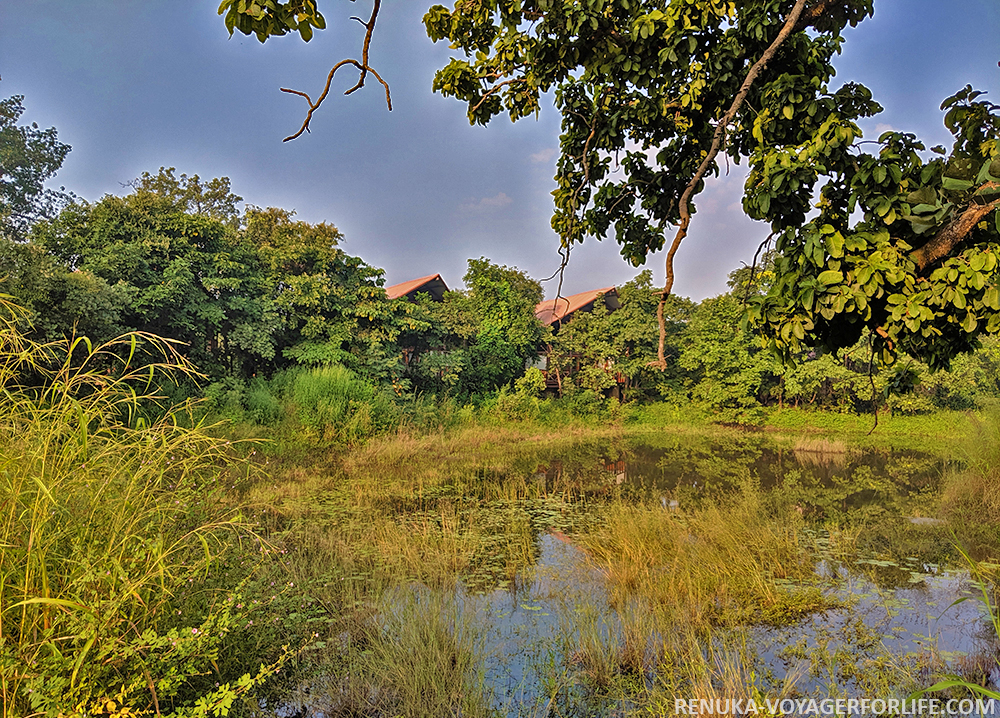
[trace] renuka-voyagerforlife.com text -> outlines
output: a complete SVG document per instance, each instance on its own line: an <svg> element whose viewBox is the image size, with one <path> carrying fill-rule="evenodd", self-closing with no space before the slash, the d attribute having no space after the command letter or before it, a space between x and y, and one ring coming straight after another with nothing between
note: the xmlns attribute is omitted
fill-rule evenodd
<svg viewBox="0 0 1000 718"><path fill-rule="evenodd" d="M990 716L995 715L995 701L991 699L944 699L932 698L906 699L891 698L809 699L675 699L675 715L729 715L733 716L756 715L784 716L788 715L809 716L870 715L914 716L935 715Z"/></svg>

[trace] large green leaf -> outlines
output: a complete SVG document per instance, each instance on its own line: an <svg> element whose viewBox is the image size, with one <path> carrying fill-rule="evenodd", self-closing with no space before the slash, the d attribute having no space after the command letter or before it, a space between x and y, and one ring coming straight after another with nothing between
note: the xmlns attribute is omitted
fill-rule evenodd
<svg viewBox="0 0 1000 718"><path fill-rule="evenodd" d="M942 177L942 185L945 190L952 191L964 191L970 189L974 184L972 181L959 179L951 177Z"/></svg>

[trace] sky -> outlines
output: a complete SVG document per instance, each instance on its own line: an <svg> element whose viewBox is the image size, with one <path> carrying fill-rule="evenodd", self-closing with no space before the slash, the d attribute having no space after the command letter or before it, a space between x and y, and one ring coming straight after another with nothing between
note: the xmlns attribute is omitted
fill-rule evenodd
<svg viewBox="0 0 1000 718"><path fill-rule="evenodd" d="M280 141L301 125L306 100L278 91L283 86L317 95L333 62L359 54L364 28L346 18L371 11L369 1L326 0L319 5L330 26L307 44L295 36L272 38L262 45L254 37L229 36L212 0L0 0L0 96L25 95L23 123L57 127L60 140L74 147L53 183L89 200L127 192L126 182L162 166L205 179L225 175L249 205L291 208L302 221L334 223L345 235L344 250L384 270L387 285L439 272L451 288L460 287L468 259L483 256L543 280L559 268L558 239L549 225L560 119L549 101L537 117L513 123L500 116L487 128L468 126L465 105L431 92L433 73L449 61L450 50L427 39L420 19L431 3L395 0L384 3L372 42L370 62L391 85L394 110L387 112L383 90L373 82L348 98L333 92L311 122L311 132L290 143ZM967 83L988 92L988 98L1000 104L1000 0L875 0L875 17L848 31L834 82L863 82L886 110L861 126L870 138L889 128L915 133L929 145L950 143L938 105ZM699 197L691 231L677 255L675 293L698 300L724 292L727 274L750 260L768 228L743 216L740 206L744 175L734 166L729 173L711 181ZM575 247L564 277L562 295L628 282L639 270L622 259L612 238ZM655 284L663 285L663 251L646 259ZM343 92L357 77L344 70L333 82ZM547 298L556 294L556 280L544 284Z"/></svg>

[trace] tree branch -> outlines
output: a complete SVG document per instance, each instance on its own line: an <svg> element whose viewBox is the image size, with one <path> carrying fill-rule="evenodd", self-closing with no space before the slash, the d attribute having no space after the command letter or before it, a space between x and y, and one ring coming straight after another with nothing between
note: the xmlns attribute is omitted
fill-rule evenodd
<svg viewBox="0 0 1000 718"><path fill-rule="evenodd" d="M375 25L380 8L381 0L374 0L373 9L369 19L366 23L357 17L350 18L362 24L366 29L362 50L362 58L360 62L350 58L339 61L329 72L325 86L322 92L314 103L305 92L280 87L281 92L298 95L305 98L310 107L300 129L295 133L283 139L283 143L295 139L309 131L309 124L316 109L318 109L328 95L333 77L340 68L346 65L351 65L359 69L359 77L357 83L343 94L349 95L363 87L368 74L371 73L384 88L388 110L392 111L390 88L383 78L369 65L369 49Z"/></svg>
<svg viewBox="0 0 1000 718"><path fill-rule="evenodd" d="M963 212L948 223L931 239L923 246L910 252L909 256L917 265L918 271L922 273L929 267L950 254L953 249L968 235L978 222L993 210L1000 206L1000 198L985 204L971 204ZM1000 183L990 182L983 185L981 189L995 189L1000 188Z"/></svg>
<svg viewBox="0 0 1000 718"><path fill-rule="evenodd" d="M727 129L737 114L754 82L788 37L794 32L808 0L797 0L778 35L757 61L752 65L730 107L715 127L711 147L682 193L679 201L680 223L666 258L666 279L657 312L659 328L658 359L651 364L665 371L666 363L664 354L665 344L665 324L663 314L666 298L671 293L675 277L674 270L674 257L682 241L686 236L691 218L689 202L699 182L703 180L712 165L722 146ZM821 0L819 5L825 7L829 0Z"/></svg>
<svg viewBox="0 0 1000 718"><path fill-rule="evenodd" d="M525 78L514 78L497 83L494 85L486 92L482 96L476 104L469 109L469 114L471 115L475 113L485 101L489 97L497 92L504 86L520 82L526 82Z"/></svg>

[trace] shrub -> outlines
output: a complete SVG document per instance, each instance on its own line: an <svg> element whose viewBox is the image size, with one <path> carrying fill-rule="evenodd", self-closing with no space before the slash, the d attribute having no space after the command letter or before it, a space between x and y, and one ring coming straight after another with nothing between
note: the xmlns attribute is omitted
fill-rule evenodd
<svg viewBox="0 0 1000 718"><path fill-rule="evenodd" d="M194 372L168 341L136 332L96 347L80 337L40 346L25 340L19 325L21 311L0 299L0 511L0 701L10 715L71 715L116 714L117 707L175 715L208 715L260 684L284 659L243 674L229 673L208 680L227 636L241 617L230 592L210 591L205 581L210 569L235 543L233 534L249 535L239 517L223 500L221 486L229 480L226 442L211 437L202 427L186 428L185 408L165 410L154 420L145 419L143 409L159 400L154 392L159 380ZM144 365L136 357L158 353L160 360Z"/></svg>

